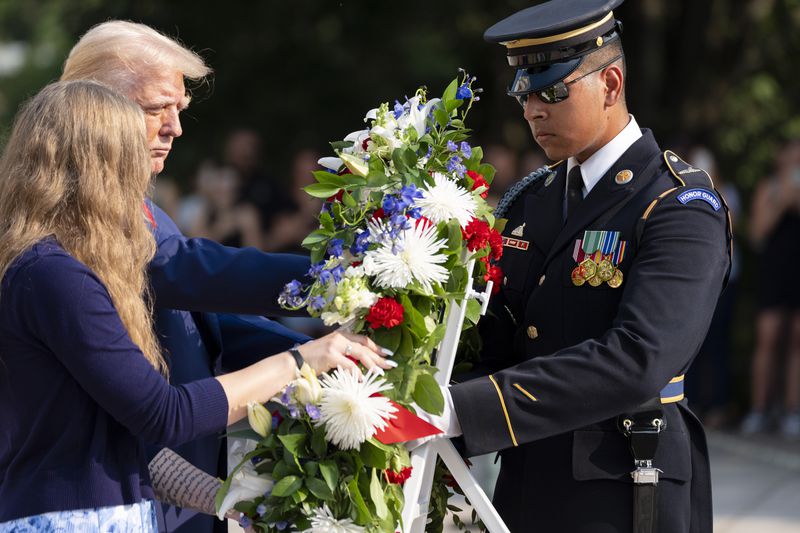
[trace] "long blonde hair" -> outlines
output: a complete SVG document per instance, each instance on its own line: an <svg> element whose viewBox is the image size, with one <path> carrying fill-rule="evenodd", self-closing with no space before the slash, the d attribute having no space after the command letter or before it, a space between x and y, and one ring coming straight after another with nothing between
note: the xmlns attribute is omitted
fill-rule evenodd
<svg viewBox="0 0 800 533"><path fill-rule="evenodd" d="M150 160L142 111L134 103L100 83L89 81L69 81L50 84L24 105L17 115L11 135L0 161L0 280L14 259L42 239L52 235L68 253L91 269L104 284L127 331L153 366L164 374L168 371L153 329L146 268L155 253L155 242L145 220L142 204L150 184Z"/></svg>
<svg viewBox="0 0 800 533"><path fill-rule="evenodd" d="M143 24L126 21L113 20L96 25L84 34L71 50L64 64L61 80L78 79L92 79L103 82L127 94L145 76L160 72L169 71L180 72L186 79L200 81L210 74L211 70L200 56L173 39Z"/></svg>

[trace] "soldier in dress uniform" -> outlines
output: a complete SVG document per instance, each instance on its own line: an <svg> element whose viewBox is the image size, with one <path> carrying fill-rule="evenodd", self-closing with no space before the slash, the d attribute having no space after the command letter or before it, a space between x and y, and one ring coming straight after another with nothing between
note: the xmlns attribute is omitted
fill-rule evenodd
<svg viewBox="0 0 800 533"><path fill-rule="evenodd" d="M500 451L502 466L494 496L495 506L513 532L559 533L654 532L711 532L712 522L708 455L703 429L683 398L683 377L702 343L730 268L730 229L726 207L707 174L659 147L650 130L640 128L625 103L625 59L621 42L622 29L612 12L623 0L554 0L517 12L486 30L485 39L503 45L515 76L507 93L519 99L535 140L555 164L532 173L513 186L500 202L496 213L508 221L503 232L502 285L480 327L484 341L483 362L489 375L451 386L445 415L450 436L461 432L467 456Z"/></svg>

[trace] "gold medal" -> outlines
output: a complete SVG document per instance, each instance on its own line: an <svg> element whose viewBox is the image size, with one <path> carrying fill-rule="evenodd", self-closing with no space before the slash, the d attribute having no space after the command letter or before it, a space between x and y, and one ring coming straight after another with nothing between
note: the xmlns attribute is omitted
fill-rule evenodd
<svg viewBox="0 0 800 533"><path fill-rule="evenodd" d="M595 287L601 286L600 285L604 282L596 275L595 275L587 280L590 286Z"/></svg>
<svg viewBox="0 0 800 533"><path fill-rule="evenodd" d="M582 286L586 281L584 269L580 264L573 269L571 276L572 281L573 285L578 286Z"/></svg>
<svg viewBox="0 0 800 533"><path fill-rule="evenodd" d="M597 270L596 275L602 281L607 281L611 280L615 272L615 268L613 264L607 259L602 259L597 266Z"/></svg>
<svg viewBox="0 0 800 533"><path fill-rule="evenodd" d="M583 270L583 275L586 280L590 279L590 278L594 277L597 271L597 265L591 258L587 258L578 265L581 266Z"/></svg>
<svg viewBox="0 0 800 533"><path fill-rule="evenodd" d="M607 281L608 286L612 288L619 288L623 281L623 274L619 269L615 269L613 275L611 279Z"/></svg>

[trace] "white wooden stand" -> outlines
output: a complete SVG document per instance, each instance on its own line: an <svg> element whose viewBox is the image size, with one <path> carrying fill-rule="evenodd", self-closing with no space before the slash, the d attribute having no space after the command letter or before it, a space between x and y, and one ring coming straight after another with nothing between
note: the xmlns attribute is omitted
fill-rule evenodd
<svg viewBox="0 0 800 533"><path fill-rule="evenodd" d="M404 489L405 505L402 515L404 533L424 533L429 509L429 504L437 455L441 458L490 533L511 533L484 492L475 480L465 463L449 439L439 438L426 443L414 450L411 454L412 476L405 482ZM450 380L465 316L467 303L470 298L475 298L482 302L481 316L485 313L492 290L491 280L484 291L479 293L469 288L465 297L460 303L450 299L447 306L446 334L436 352L436 366L439 370L434 377L441 386L447 386ZM474 266L474 260L467 263L468 279L471 279Z"/></svg>

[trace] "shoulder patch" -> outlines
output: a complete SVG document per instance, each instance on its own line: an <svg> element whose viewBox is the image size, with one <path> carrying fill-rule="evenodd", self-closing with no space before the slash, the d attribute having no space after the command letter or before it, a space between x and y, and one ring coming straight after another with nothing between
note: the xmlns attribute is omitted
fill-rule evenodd
<svg viewBox="0 0 800 533"><path fill-rule="evenodd" d="M664 159L672 175L684 186L705 186L714 187L712 179L706 171L692 166L683 160L672 151L668 150L664 152Z"/></svg>
<svg viewBox="0 0 800 533"><path fill-rule="evenodd" d="M678 201L685 205L689 202L695 200L701 200L711 205L714 210L717 211L721 208L721 202L714 193L705 189L697 188L693 188L682 192L676 197Z"/></svg>

